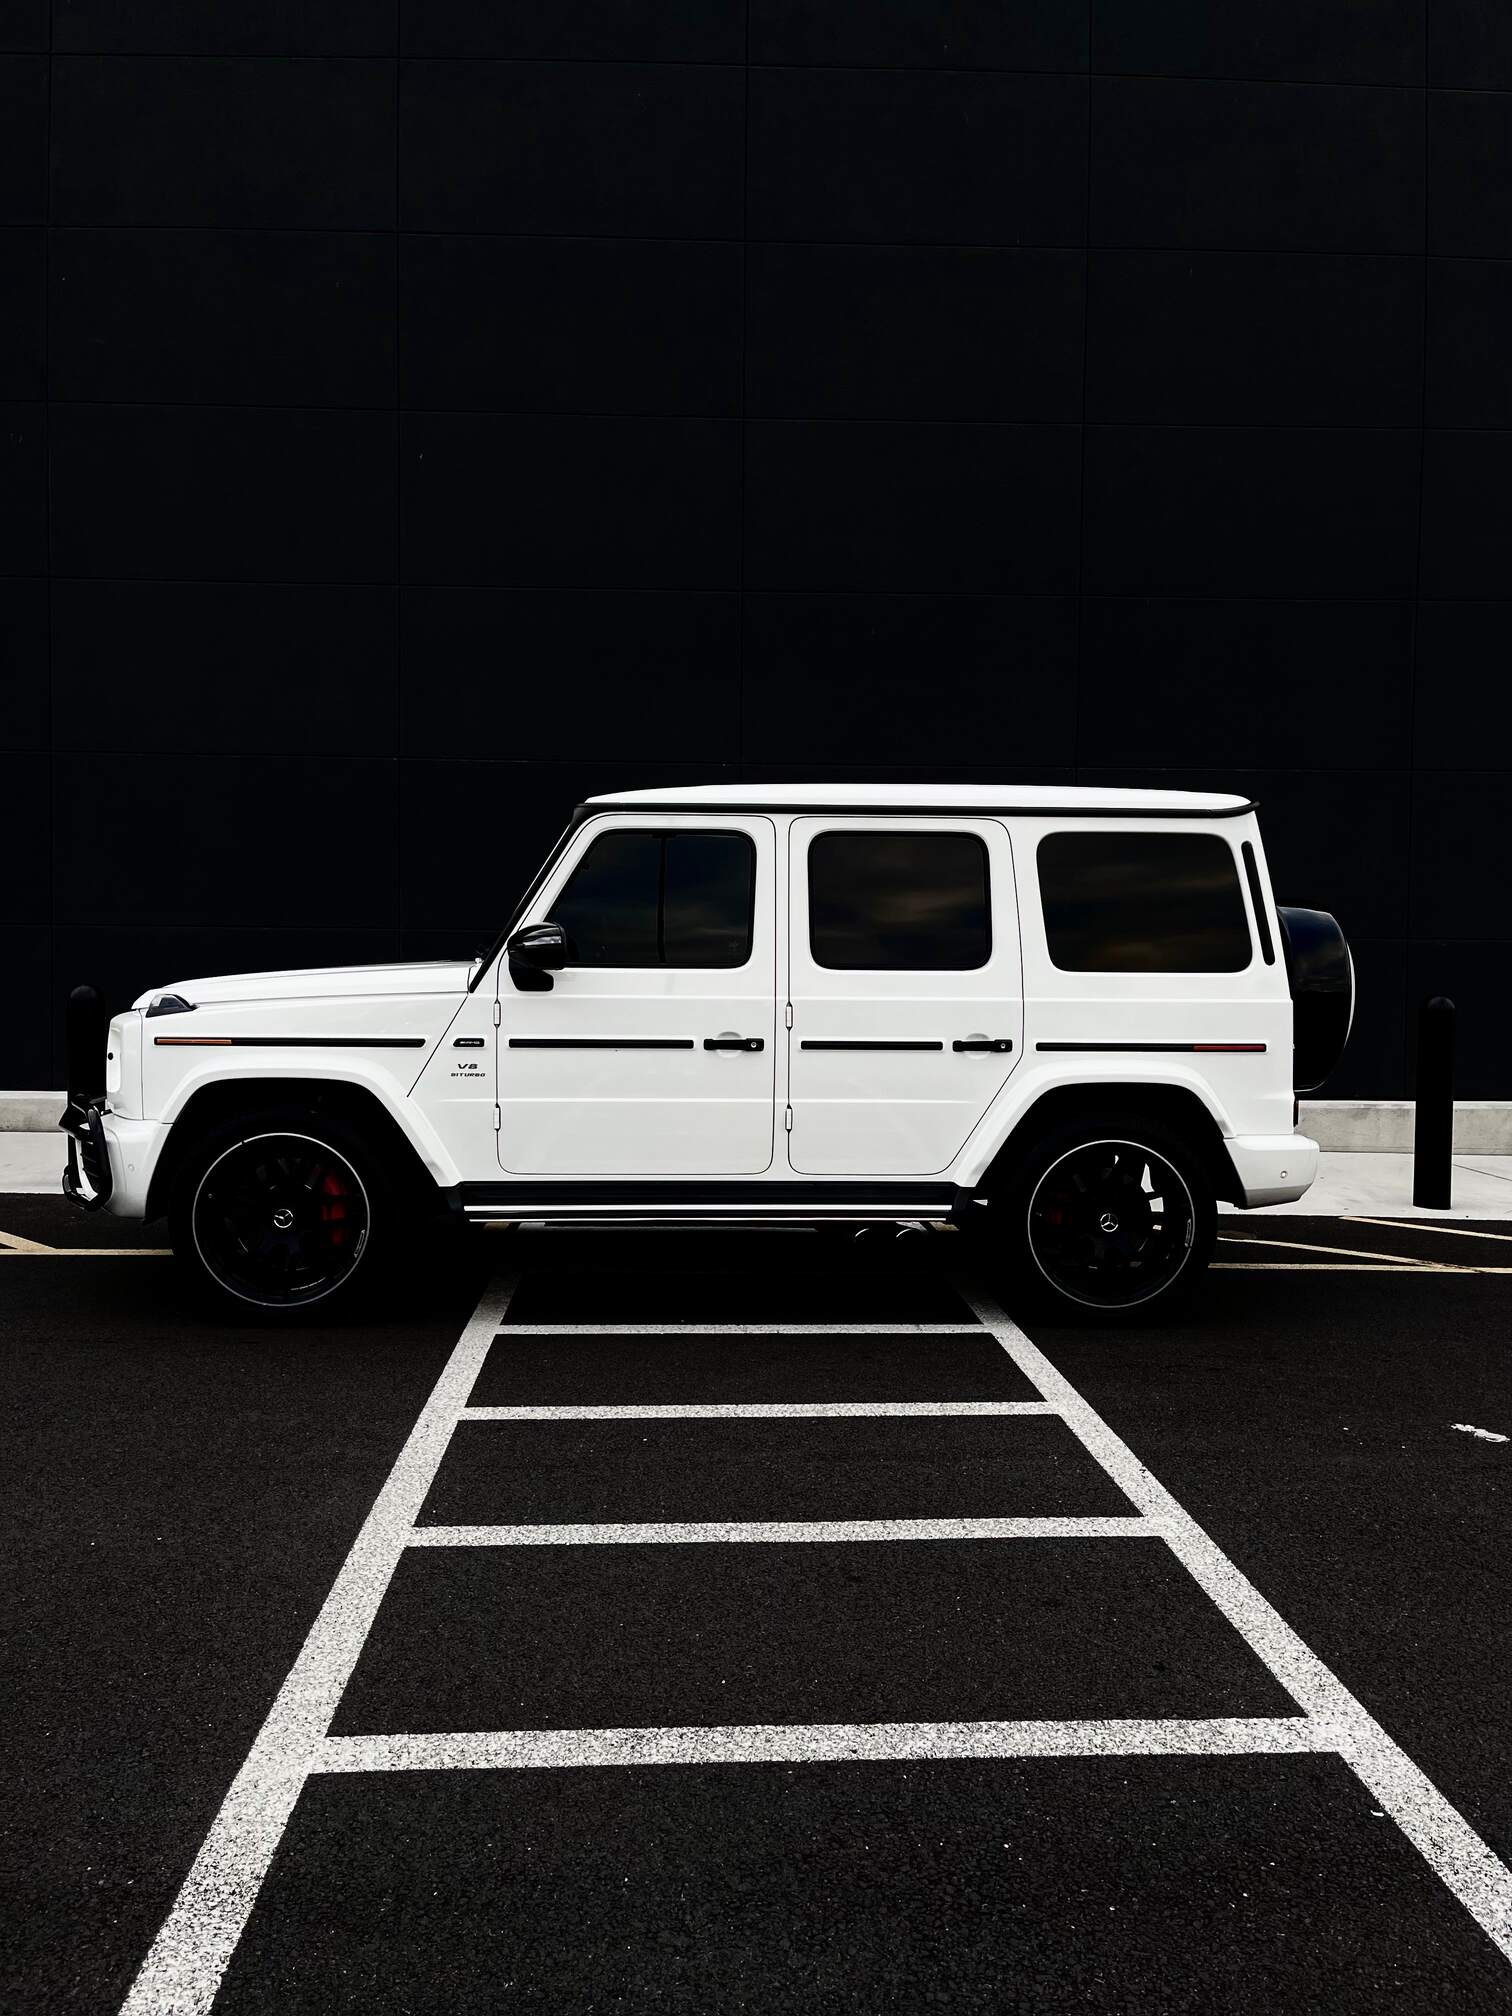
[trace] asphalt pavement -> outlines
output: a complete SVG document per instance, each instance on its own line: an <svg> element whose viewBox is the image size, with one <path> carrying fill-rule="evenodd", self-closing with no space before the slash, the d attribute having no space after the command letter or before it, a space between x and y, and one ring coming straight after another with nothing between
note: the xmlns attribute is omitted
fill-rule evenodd
<svg viewBox="0 0 1512 2016"><path fill-rule="evenodd" d="M1512 2010L1512 1923L1495 1918L1512 1846L1509 1518L1512 1226L1225 1217L1216 1270L1180 1322L1093 1332L1015 1322L1013 1283L983 1279L955 1236L480 1231L425 1253L377 1311L292 1332L206 1320L156 1242L45 1199L0 1197L9 1708L0 2007L18 2014L155 2010L446 2012L491 2010ZM1352 1704L1341 1724L1299 1720L1298 1688Z"/></svg>

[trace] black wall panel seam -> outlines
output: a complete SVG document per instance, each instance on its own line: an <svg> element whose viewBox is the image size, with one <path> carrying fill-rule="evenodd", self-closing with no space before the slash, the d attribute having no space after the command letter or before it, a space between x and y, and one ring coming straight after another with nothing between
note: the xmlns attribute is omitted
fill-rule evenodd
<svg viewBox="0 0 1512 2016"><path fill-rule="evenodd" d="M54 36L54 10L50 0L48 11L48 41L49 55L45 136L45 170L43 266L43 337L42 360L44 412L43 425L45 541L48 583L45 734L46 787L48 916L49 920L48 957L49 994L53 1003L59 999L59 977L56 967L57 877L56 850L52 839L57 823L57 787L54 758L54 661L51 598L53 517L51 482L51 333L53 176L51 172L53 73L51 52ZM53 1080L61 1078L54 1059Z"/></svg>
<svg viewBox="0 0 1512 2016"><path fill-rule="evenodd" d="M1417 521L1412 622L1408 668L1409 690L1408 724L1409 748L1415 755L1418 746L1417 731L1418 682L1417 675L1424 545L1427 432L1427 392L1429 361L1429 294L1431 275L1425 253L1423 278L1418 426ZM1413 906L1415 878L1411 866L1415 858L1415 791L1409 789L1406 807L1406 835L1409 870L1403 895L1405 938L1410 945L1413 937ZM1430 141L1429 100L1425 91L1423 117L1423 211L1426 229L1431 210L1432 151ZM1423 27L1425 76L1429 66L1429 8L1425 6ZM1408 1010L1404 975L1403 1012Z"/></svg>
<svg viewBox="0 0 1512 2016"><path fill-rule="evenodd" d="M392 731L394 756L392 811L395 839L394 927L402 934L406 923L406 893L402 753L404 738L404 673L402 643L404 632L404 440L400 418L403 406L405 324L403 266L398 243L398 227L402 214L402 134L401 102L403 79L401 0L394 0L395 81L394 102L394 287L393 310L394 511L393 546L395 557L394 665Z"/></svg>
<svg viewBox="0 0 1512 2016"><path fill-rule="evenodd" d="M1082 262L1081 385L1078 491L1077 564L1075 627L1073 642L1074 691L1071 731L1071 752L1073 764L1081 762L1081 713L1083 689L1083 641L1086 575L1088 368L1091 304L1091 275L1092 199L1094 156L1093 139L1095 108L1089 85L1086 118L1085 180L1083 234L1088 243ZM1095 0L1087 0L1087 42L1089 69L1092 59L1096 9Z"/></svg>
<svg viewBox="0 0 1512 2016"><path fill-rule="evenodd" d="M482 68L496 65L661 70L671 69L970 77L1023 76L1168 83L1270 85L1288 89L1341 90L1487 96L1512 96L1512 86L1402 82L1391 79L1291 77L1272 71L1127 70L1073 66L909 64L865 62L740 61L694 58L450 52L446 55L417 55L376 48L307 53L188 49L79 49L53 50L53 59L65 62L154 61L253 64L263 63L316 65L355 61L395 61L414 67L463 63ZM0 49L0 57L37 56L37 49Z"/></svg>
<svg viewBox="0 0 1512 2016"><path fill-rule="evenodd" d="M483 592L501 597L554 596L569 594L654 597L672 595L728 596L737 592L729 588L655 584L645 586L593 583L505 585L449 581L407 581L406 586L444 592L474 593ZM218 586L247 587L247 577L217 576L83 574L56 572L50 577L53 582L134 587L181 586L202 590ZM358 589L376 592L398 585L394 582L376 582L362 578L326 576L317 581L263 574L254 577L253 586L284 589ZM1052 594L1028 596L1005 591L1000 599L1066 599ZM45 577L0 574L0 580L35 582ZM895 590L889 593L927 592ZM1338 598L1380 600L1386 598Z"/></svg>
<svg viewBox="0 0 1512 2016"><path fill-rule="evenodd" d="M735 753L737 761L744 760L747 640L746 597L748 456L750 327L749 260L751 240L749 222L751 109L750 104L750 72L751 0L746 0L743 24L745 71L742 111L741 217L742 233L740 300L739 436L737 510Z"/></svg>
<svg viewBox="0 0 1512 2016"><path fill-rule="evenodd" d="M591 243L667 245L742 245L855 248L869 250L904 249L997 253L1090 252L1260 259L1299 258L1423 261L1425 257L1476 265L1512 263L1512 258L1492 254L1440 253L1361 246L1233 245L1219 242L1207 243L1090 239L1019 238L1008 240L917 238L844 238L751 233L747 241L736 235L492 231L473 225L457 227L341 224L312 226L237 222L225 224L112 218L101 222L77 221L49 226L53 233L223 232L229 234L271 233L279 236L492 239L554 244ZM0 233L37 230L36 224L0 225Z"/></svg>

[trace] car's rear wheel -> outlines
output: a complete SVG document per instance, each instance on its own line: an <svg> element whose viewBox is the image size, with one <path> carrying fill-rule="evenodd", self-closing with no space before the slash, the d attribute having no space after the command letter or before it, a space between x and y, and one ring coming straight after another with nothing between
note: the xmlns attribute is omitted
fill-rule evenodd
<svg viewBox="0 0 1512 2016"><path fill-rule="evenodd" d="M1151 1320L1174 1312L1188 1296L1211 1256L1217 1221L1212 1181L1199 1151L1178 1131L1134 1112L1065 1125L1035 1140L992 1200L987 1217L1014 1278L1012 1289L1058 1320L1103 1323Z"/></svg>
<svg viewBox="0 0 1512 2016"><path fill-rule="evenodd" d="M170 1218L174 1251L221 1304L289 1319L319 1306L323 1315L348 1302L373 1271L375 1236L385 1235L391 1193L379 1157L353 1128L339 1118L295 1111L233 1116L206 1135L188 1156L175 1185Z"/></svg>

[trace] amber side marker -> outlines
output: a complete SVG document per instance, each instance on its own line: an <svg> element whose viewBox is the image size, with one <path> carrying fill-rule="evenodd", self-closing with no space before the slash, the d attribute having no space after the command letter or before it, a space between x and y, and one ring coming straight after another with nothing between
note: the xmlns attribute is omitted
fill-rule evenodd
<svg viewBox="0 0 1512 2016"><path fill-rule="evenodd" d="M235 1039L200 1036L156 1036L153 1041L157 1047L232 1047Z"/></svg>

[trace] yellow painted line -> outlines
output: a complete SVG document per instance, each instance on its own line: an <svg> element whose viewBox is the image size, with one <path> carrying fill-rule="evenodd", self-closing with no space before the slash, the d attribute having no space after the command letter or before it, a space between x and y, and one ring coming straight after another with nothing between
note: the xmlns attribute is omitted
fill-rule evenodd
<svg viewBox="0 0 1512 2016"><path fill-rule="evenodd" d="M1360 1217L1349 1221L1384 1227L1390 1229L1405 1231L1423 1229L1444 1233L1454 1236L1470 1237L1512 1243L1512 1234L1489 1232L1457 1225L1449 1225L1430 1219L1399 1221Z"/></svg>
<svg viewBox="0 0 1512 2016"><path fill-rule="evenodd" d="M7 1247L0 1250L0 1257L70 1257L171 1257L172 1249L132 1248L52 1248L31 1244L16 1248Z"/></svg>
<svg viewBox="0 0 1512 2016"><path fill-rule="evenodd" d="M1210 1271L1297 1271L1311 1274L1321 1272L1341 1271L1348 1272L1375 1272L1400 1276L1401 1269L1389 1265L1354 1262L1331 1263L1283 1262L1246 1262L1218 1261L1211 1263ZM1479 1270L1449 1268L1437 1270L1426 1269L1420 1271L1474 1272Z"/></svg>
<svg viewBox="0 0 1512 2016"><path fill-rule="evenodd" d="M1336 1271L1361 1272L1379 1272L1400 1278L1404 1269L1390 1264L1355 1262L1255 1262L1215 1261L1209 1271L1233 1270L1238 1271L1295 1271L1309 1273ZM1466 1276L1512 1276L1512 1267L1462 1265L1442 1263L1426 1263L1404 1271L1433 1274L1444 1273Z"/></svg>
<svg viewBox="0 0 1512 2016"><path fill-rule="evenodd" d="M11 1233L0 1232L0 1251L7 1251L19 1253L48 1253L54 1249Z"/></svg>
<svg viewBox="0 0 1512 2016"><path fill-rule="evenodd" d="M1230 1235L1220 1235L1220 1243L1274 1247L1335 1255L1348 1258L1364 1259L1412 1268L1431 1269L1443 1263L1419 1261L1410 1257L1285 1239L1265 1238L1248 1235L1236 1238Z"/></svg>

